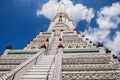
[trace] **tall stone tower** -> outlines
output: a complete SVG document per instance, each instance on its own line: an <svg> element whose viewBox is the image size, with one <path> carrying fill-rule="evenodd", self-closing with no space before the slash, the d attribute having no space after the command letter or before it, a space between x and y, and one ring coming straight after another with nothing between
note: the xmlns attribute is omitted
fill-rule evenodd
<svg viewBox="0 0 120 80"><path fill-rule="evenodd" d="M61 2L58 8L57 14L56 15L51 22L47 31L48 32L41 32L22 50L14 50L13 51L11 47L8 47L0 58L0 80L120 80L120 70L119 63L116 58L116 56L111 56L111 51L107 49L108 50L104 51L103 44L99 43L96 45L91 41L83 35L79 34L81 33L76 32L75 27L72 20L69 17L66 12L66 8L64 3L62 2Z"/></svg>

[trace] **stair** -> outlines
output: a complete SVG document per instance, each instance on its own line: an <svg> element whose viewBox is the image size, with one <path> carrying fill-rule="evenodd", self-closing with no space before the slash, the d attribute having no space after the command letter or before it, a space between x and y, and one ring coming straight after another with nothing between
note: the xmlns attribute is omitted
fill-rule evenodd
<svg viewBox="0 0 120 80"><path fill-rule="evenodd" d="M50 48L48 52L48 54L53 55L57 54L56 53L57 48L59 44L59 38L58 37L54 37L54 41L52 42L52 46Z"/></svg>
<svg viewBox="0 0 120 80"><path fill-rule="evenodd" d="M59 38L58 37L54 37L54 41L52 42L52 45L50 47L48 51L48 55L46 55L41 58L40 58L37 60L37 64L33 66L34 66L25 72L25 74L21 77L21 80L46 80L47 79L47 75L48 75L49 68L50 70L49 74L51 74L52 70L54 66L51 67L51 63L53 62L55 53L56 54L57 48L59 43ZM50 67L52 68L50 69Z"/></svg>
<svg viewBox="0 0 120 80"><path fill-rule="evenodd" d="M39 59L38 60L36 64L37 65L35 65L24 73L24 74L21 78L21 80L46 80L48 73L50 67L54 59L54 55L47 55ZM49 73L50 74L52 70L53 66L52 66Z"/></svg>

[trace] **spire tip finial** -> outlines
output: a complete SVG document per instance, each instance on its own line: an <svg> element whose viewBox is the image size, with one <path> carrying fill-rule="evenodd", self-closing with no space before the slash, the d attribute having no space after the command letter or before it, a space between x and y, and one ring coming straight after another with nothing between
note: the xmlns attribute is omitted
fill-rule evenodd
<svg viewBox="0 0 120 80"><path fill-rule="evenodd" d="M66 12L66 8L64 3L63 0L61 0L58 10L58 13L65 13Z"/></svg>

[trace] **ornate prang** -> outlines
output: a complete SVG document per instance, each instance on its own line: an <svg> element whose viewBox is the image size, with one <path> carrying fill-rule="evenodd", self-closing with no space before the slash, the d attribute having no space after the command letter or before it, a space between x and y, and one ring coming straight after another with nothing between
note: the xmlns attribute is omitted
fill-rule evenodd
<svg viewBox="0 0 120 80"><path fill-rule="evenodd" d="M41 30L39 34L35 37L33 39L24 49L25 50L8 50L13 48L12 47L11 45L7 47L2 56L0 56L0 80L22 80L20 79L25 80L25 79L30 80L41 79L41 78L45 80L120 80L120 62L116 61L119 59L117 55L114 54L113 53L111 57L111 50L108 49L104 50L104 47L102 43L95 44L87 38L85 34L76 31L76 28L73 23L74 21L70 19L66 12L66 8L64 2L63 4L63 0L61 0L61 4L59 5L58 10L56 15L51 22L47 31L48 32L44 32ZM35 73L39 73L39 75L37 74ZM32 66L33 68L30 67Z"/></svg>
<svg viewBox="0 0 120 80"><path fill-rule="evenodd" d="M64 3L62 2L59 6L58 11L56 12L61 13L65 13L66 12L66 8Z"/></svg>
<svg viewBox="0 0 120 80"><path fill-rule="evenodd" d="M12 50L12 48L13 50L12 45L10 45L5 48L8 49Z"/></svg>
<svg viewBox="0 0 120 80"><path fill-rule="evenodd" d="M64 47L61 43L60 45L59 43L58 48L64 48Z"/></svg>

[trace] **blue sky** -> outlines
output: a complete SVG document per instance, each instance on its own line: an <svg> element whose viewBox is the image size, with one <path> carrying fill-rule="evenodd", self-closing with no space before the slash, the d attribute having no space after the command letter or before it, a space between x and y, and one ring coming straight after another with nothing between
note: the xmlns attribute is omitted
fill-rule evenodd
<svg viewBox="0 0 120 80"><path fill-rule="evenodd" d="M50 21L54 15L53 14L49 9L47 13L46 14L45 8L48 7L54 11L56 11L57 10L52 8L55 7L57 7L59 5L59 1L61 0L55 1L57 0L51 0L51 2L47 0L0 0L0 54L5 50L6 46L11 45L12 45L14 49L23 49L40 31L41 30L46 31L48 28ZM120 0L70 0L72 1L67 0L63 0L68 8L69 8L67 11L70 16L74 20L77 31L80 31L94 42L98 42L99 41L105 44L105 47L107 47L114 51L114 52L119 53L120 49L120 48L118 48L120 44L120 39L119 35L120 31L120 12L118 11L118 7L120 10ZM72 10L71 8L75 9L77 11L75 11L72 13L71 14ZM47 3L48 4L52 4L54 6L47 6ZM109 22L114 23L110 25L109 26ZM109 13L106 13L110 11L113 11ZM101 24L105 24L107 26L105 26ZM113 46L112 45L112 44L116 46L115 47ZM76 15L78 16L76 19ZM78 7L76 6L77 4L78 6ZM105 22L107 23L102 23ZM94 35L93 33L94 31ZM92 39L91 37L92 35Z"/></svg>

